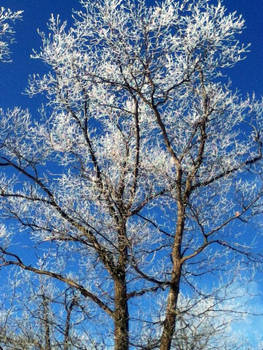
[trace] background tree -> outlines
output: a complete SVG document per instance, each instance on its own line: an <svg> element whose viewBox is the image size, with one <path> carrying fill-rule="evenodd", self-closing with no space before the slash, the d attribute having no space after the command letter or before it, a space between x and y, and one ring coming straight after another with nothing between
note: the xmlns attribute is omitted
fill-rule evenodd
<svg viewBox="0 0 263 350"><path fill-rule="evenodd" d="M2 299L0 317L1 317L0 344L5 349L20 350L37 350L60 349L66 350L75 349L93 349L92 344L89 340L88 334L85 334L85 323L88 323L89 315L87 306L80 303L79 295L69 288L65 289L60 289L47 279L42 277L33 279L27 274L19 272L15 277L12 273L12 280L9 285L13 288L7 292L5 288L1 292ZM27 281L27 289L24 288ZM100 349L104 349L102 343Z"/></svg>
<svg viewBox="0 0 263 350"><path fill-rule="evenodd" d="M224 78L226 71L245 57L247 49L236 37L244 27L244 20L235 14L228 14L221 2L216 5L207 0L177 1L166 0L151 7L141 1L82 1L83 11L75 12L73 26L67 29L67 24L52 16L49 23L49 35L41 33L43 45L40 51L34 53L33 58L40 59L50 67L50 72L43 76L35 75L31 77L27 91L32 96L42 92L48 99L41 112L42 118L33 119L29 112L17 108L1 112L0 131L0 163L2 171L0 183L1 216L7 228L2 227L1 266L16 266L33 273L54 279L77 291L95 317L87 326L90 342L99 346L106 339L105 345L116 350L132 348L169 350L178 340L176 328L180 319L179 296L210 298L224 296L223 286L228 287L233 278L247 269L248 263L262 262L257 247L252 245L247 230L247 222L260 210L262 190L260 179L260 169L262 156L261 125L262 103L252 98L242 99ZM27 256L14 243L25 237L34 240L35 256ZM102 323L95 327L98 318Z"/></svg>
<svg viewBox="0 0 263 350"><path fill-rule="evenodd" d="M18 11L14 12L9 9L4 9L6 8L2 7L0 9L0 61L7 61L10 59L9 54L10 52L8 43L9 45L13 40L13 36L14 32L11 23L18 19L22 19L21 18L23 11Z"/></svg>

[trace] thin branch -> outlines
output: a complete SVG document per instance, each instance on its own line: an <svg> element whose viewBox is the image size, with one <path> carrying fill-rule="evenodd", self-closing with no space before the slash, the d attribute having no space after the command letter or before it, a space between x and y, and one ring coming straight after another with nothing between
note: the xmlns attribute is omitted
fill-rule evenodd
<svg viewBox="0 0 263 350"><path fill-rule="evenodd" d="M13 258L16 260L7 260L2 256L1 258L3 261L0 266L13 266L11 265L17 266L23 269L23 270L30 271L36 274L48 276L61 281L65 283L69 286L73 288L78 290L85 298L89 298L91 300L96 304L110 316L113 317L114 313L109 307L94 294L87 290L85 287L71 279L64 276L58 273L46 270L33 267L30 265L25 265L18 255L12 253L7 251L0 246L0 250L4 256L8 256Z"/></svg>

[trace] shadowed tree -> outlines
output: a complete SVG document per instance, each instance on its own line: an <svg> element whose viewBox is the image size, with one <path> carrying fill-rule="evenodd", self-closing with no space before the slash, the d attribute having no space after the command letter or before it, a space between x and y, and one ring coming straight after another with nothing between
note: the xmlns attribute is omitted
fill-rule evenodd
<svg viewBox="0 0 263 350"><path fill-rule="evenodd" d="M245 58L247 47L239 43L237 36L244 28L244 20L235 13L229 14L221 3L214 5L210 0L176 1L166 0L149 8L143 1L98 0L81 2L84 10L74 13L74 22L71 27L52 16L48 25L49 34L40 33L43 43L41 50L33 53L33 58L42 60L51 70L44 76L34 75L30 79L27 91L30 96L41 93L48 99L41 111L41 119L32 118L29 112L17 108L1 112L0 131L0 208L3 221L1 237L1 266L17 266L34 274L44 275L61 282L73 289L92 306L96 317L104 321L95 329L91 322L89 334L95 333L91 343L119 350L132 348L170 350L176 342L176 323L180 318L179 295L222 298L219 291L230 284L230 280L250 264L261 262L261 257L248 236L248 221L260 211L262 191L260 177L262 153L262 103L254 98L241 99L224 77L228 69ZM27 256L13 243L24 237L31 238L34 242L30 248L37 258ZM154 344L149 347L149 338L154 338Z"/></svg>

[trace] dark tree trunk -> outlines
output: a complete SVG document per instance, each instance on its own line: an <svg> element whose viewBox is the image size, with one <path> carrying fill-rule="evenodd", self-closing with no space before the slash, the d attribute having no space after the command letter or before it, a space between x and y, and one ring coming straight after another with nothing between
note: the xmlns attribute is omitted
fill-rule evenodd
<svg viewBox="0 0 263 350"><path fill-rule="evenodd" d="M160 345L160 350L170 350L176 322L176 311L179 292L179 288L181 275L181 268L180 264L175 264L175 268L172 273L171 284L167 300L166 315L163 326L163 330Z"/></svg>
<svg viewBox="0 0 263 350"><path fill-rule="evenodd" d="M172 254L173 265L170 283L170 288L167 300L167 304L165 318L163 325L163 329L160 344L160 350L170 350L174 333L176 322L176 317L177 305L180 288L181 273L182 269L181 252L181 247L183 235L184 227L184 206L181 201L178 201L177 223L176 234L175 236Z"/></svg>
<svg viewBox="0 0 263 350"><path fill-rule="evenodd" d="M126 286L125 273L120 272L118 278L115 279L115 301L114 324L114 329L115 345L114 350L128 350L129 346L129 317L128 310L127 291Z"/></svg>

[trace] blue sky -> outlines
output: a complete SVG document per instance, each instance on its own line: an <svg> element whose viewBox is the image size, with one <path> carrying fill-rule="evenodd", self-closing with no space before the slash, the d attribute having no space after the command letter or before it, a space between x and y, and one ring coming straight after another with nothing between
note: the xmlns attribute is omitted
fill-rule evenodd
<svg viewBox="0 0 263 350"><path fill-rule="evenodd" d="M244 0L225 0L223 2L230 11L236 11L241 14L242 14L246 22L246 28L244 32L241 36L241 41L248 43L251 43L250 52L248 55L246 60L234 68L232 76L233 84L235 87L241 90L245 93L250 93L254 91L258 97L263 95L263 71L262 67L263 59L263 19L262 15L263 11L263 0L254 0L250 1Z"/></svg>

